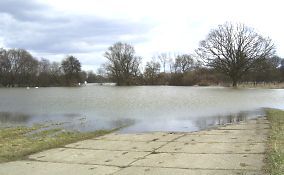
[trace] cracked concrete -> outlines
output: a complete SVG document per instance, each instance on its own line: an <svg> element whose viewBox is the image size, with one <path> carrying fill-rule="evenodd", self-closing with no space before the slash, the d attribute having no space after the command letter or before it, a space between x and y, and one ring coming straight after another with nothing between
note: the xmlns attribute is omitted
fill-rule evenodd
<svg viewBox="0 0 284 175"><path fill-rule="evenodd" d="M146 142L141 144L141 142L125 141L121 141L101 140L86 140L81 142L68 145L65 147L76 148L88 149L103 150L111 150L116 151L114 150L125 151L144 151L149 152L153 151L168 142Z"/></svg>
<svg viewBox="0 0 284 175"><path fill-rule="evenodd" d="M0 174L11 175L32 175L41 174L45 175L52 174L70 175L74 174L125 175L142 175L146 174L153 175L168 175L172 174L179 175L189 174L196 175L203 175L224 174L239 175L244 174L251 175L262 174L261 168L264 164L263 160L269 125L265 118L260 118L255 120L224 126L210 130L190 133L167 133L163 132L132 134L125 134L115 133L96 138L67 145L63 148L57 148L30 155L27 160L11 162L0 164Z"/></svg>

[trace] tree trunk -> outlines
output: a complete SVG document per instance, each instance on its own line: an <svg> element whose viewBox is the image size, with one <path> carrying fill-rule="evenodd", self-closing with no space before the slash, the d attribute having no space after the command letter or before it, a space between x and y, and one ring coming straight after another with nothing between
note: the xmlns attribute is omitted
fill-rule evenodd
<svg viewBox="0 0 284 175"><path fill-rule="evenodd" d="M237 87L237 80L233 80L232 86L235 87Z"/></svg>

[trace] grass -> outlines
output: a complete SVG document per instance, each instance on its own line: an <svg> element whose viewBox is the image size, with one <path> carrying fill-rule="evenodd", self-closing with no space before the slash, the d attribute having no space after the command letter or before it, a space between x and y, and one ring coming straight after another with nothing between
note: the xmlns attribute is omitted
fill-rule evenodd
<svg viewBox="0 0 284 175"><path fill-rule="evenodd" d="M267 111L267 119L269 120L271 127L268 143L268 146L266 154L266 160L267 166L265 167L265 171L270 174L273 175L283 175L284 173L284 111L271 109Z"/></svg>
<svg viewBox="0 0 284 175"><path fill-rule="evenodd" d="M253 88L268 89L284 89L284 83L260 83L256 84L249 82L251 83L242 83L238 84L238 87L241 88Z"/></svg>
<svg viewBox="0 0 284 175"><path fill-rule="evenodd" d="M78 141L92 138L106 134L113 131L102 130L91 132L68 132L63 129L59 128L55 128L49 129L42 125L36 125L32 127L18 127L0 128L0 163L16 160L25 159L28 155L48 149L52 148L61 147L67 144Z"/></svg>

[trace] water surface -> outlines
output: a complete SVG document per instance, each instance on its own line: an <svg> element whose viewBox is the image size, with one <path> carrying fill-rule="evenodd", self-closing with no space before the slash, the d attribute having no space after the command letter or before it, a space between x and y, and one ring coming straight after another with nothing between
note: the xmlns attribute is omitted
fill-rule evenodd
<svg viewBox="0 0 284 175"><path fill-rule="evenodd" d="M249 119L264 115L262 108L267 107L284 109L284 90L260 89L238 89L218 87L185 87L163 86L137 86L129 87L99 86L90 84L85 87L64 88L60 87L56 88L40 88L36 89L14 88L0 88L0 121L1 125L19 124L22 125L31 125L35 123L52 122L58 122L63 123L66 128L74 129L82 131L87 131L101 129L108 129L128 125L132 125L124 129L120 132L170 131L194 131L221 124Z"/></svg>

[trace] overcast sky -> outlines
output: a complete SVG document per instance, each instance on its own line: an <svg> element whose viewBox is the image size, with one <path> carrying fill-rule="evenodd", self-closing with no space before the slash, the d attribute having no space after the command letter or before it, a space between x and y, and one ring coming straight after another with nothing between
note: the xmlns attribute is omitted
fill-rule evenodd
<svg viewBox="0 0 284 175"><path fill-rule="evenodd" d="M170 53L193 53L198 46L200 41L204 39L209 32L220 24L227 22L232 22L243 23L253 28L261 35L270 37L274 42L277 49L277 53L280 57L284 57L284 39L283 6L281 0L191 0L81 0L0 0L0 47L9 48L23 48L28 50L35 56L39 58L43 57L55 61L60 61L67 55L73 55L79 58L83 66L84 70L96 69L101 64L106 61L103 54L109 46L118 41L126 42L131 44L136 48L137 55L142 56L145 61L150 60L151 57L163 52Z"/></svg>

